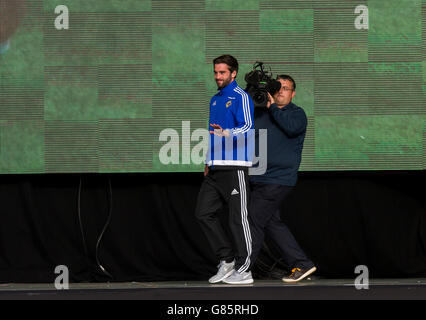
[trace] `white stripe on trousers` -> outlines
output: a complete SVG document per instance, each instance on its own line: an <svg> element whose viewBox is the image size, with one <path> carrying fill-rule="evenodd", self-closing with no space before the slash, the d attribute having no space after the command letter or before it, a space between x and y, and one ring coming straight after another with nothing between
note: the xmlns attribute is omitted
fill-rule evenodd
<svg viewBox="0 0 426 320"><path fill-rule="evenodd" d="M247 257L244 264L237 270L240 274L249 268L250 264L250 258L252 251L252 242L250 230L248 221L247 202L246 186L244 176L244 170L237 170L240 188L240 195L241 213L241 217L246 245L247 253Z"/></svg>

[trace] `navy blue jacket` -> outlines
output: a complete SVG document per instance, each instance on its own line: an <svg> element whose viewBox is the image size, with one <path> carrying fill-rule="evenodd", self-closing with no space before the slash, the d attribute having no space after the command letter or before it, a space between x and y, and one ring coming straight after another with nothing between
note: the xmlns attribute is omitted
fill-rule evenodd
<svg viewBox="0 0 426 320"><path fill-rule="evenodd" d="M293 186L297 183L297 174L301 161L301 157L307 124L307 118L303 109L292 103L290 103L281 109L275 104L271 105L269 110L266 108L256 108L254 112L254 126L256 130L256 150L258 150L258 129L267 129L267 171L262 175L256 175L250 176L250 180L254 182L270 183Z"/></svg>

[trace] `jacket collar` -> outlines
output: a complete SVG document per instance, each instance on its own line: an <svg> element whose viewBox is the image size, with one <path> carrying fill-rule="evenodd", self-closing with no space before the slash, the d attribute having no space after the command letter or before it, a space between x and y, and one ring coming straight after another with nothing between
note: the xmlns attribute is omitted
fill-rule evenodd
<svg viewBox="0 0 426 320"><path fill-rule="evenodd" d="M234 79L232 82L225 87L221 89L218 89L220 95L226 94L233 91L235 87L239 86L238 85L236 81Z"/></svg>

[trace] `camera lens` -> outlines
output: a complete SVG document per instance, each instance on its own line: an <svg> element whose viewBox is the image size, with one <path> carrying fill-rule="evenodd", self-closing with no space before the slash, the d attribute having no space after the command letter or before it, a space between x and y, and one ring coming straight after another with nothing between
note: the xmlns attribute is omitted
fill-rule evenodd
<svg viewBox="0 0 426 320"><path fill-rule="evenodd" d="M270 80L267 86L267 91L272 95L273 95L280 90L281 86L281 83L279 81L275 80Z"/></svg>
<svg viewBox="0 0 426 320"><path fill-rule="evenodd" d="M266 93L263 91L256 91L253 96L253 98L254 102L258 104L262 104L266 102L267 100Z"/></svg>

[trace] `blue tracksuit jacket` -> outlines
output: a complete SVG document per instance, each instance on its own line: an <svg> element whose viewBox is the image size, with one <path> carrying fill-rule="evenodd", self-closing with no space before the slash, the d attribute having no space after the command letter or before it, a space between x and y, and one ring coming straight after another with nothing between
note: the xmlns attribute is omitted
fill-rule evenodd
<svg viewBox="0 0 426 320"><path fill-rule="evenodd" d="M207 166L238 166L251 167L254 154L254 138L253 115L253 103L251 97L241 88L237 84L235 80L228 85L220 90L217 94L213 96L210 102L209 132L213 130L210 124L218 124L224 129L230 130L230 138L220 137L210 133L209 146L206 159Z"/></svg>

